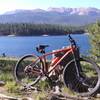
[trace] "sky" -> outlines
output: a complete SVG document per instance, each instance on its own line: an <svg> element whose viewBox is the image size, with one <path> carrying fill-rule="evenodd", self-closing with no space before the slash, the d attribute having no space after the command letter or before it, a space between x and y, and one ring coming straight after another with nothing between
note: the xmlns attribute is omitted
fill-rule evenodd
<svg viewBox="0 0 100 100"><path fill-rule="evenodd" d="M47 9L50 7L60 7L73 8L88 7L92 7L99 8L100 10L100 0L0 0L0 14L2 14L8 11L13 11L17 9L29 9L27 10L32 9L36 9L38 8L46 10Z"/></svg>

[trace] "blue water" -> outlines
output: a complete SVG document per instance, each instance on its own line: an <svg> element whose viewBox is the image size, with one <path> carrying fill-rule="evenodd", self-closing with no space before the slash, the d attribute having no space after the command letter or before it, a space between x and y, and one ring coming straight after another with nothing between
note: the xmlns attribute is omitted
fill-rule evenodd
<svg viewBox="0 0 100 100"><path fill-rule="evenodd" d="M37 54L36 50L35 49L36 46L40 44L47 44L51 47L49 47L45 50L48 52L56 49L63 48L61 47L69 45L68 37L66 36L51 36L43 37L45 36L33 37L35 36L27 37L15 37L5 36L1 36L0 39L0 54L1 56L4 52L7 56L18 56L16 57L20 56L18 57L25 55L25 54L29 54L33 53ZM86 55L86 53L87 55L90 48L89 40L88 35L84 34L85 35L72 35L72 36L76 41L79 46L81 53Z"/></svg>

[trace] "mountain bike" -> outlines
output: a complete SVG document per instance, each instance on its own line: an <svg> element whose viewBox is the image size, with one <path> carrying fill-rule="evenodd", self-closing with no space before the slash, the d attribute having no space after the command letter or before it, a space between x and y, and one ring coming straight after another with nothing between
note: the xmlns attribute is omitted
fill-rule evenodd
<svg viewBox="0 0 100 100"><path fill-rule="evenodd" d="M71 90L79 95L83 96L87 96L94 95L98 92L100 85L100 69L98 65L93 61L86 57L81 57L80 55L79 48L76 43L76 41L72 38L70 34L69 33L68 38L70 42L70 45L60 49L52 51L53 52L46 53L45 50L48 46L49 45L38 45L36 48L37 52L42 54L39 56L34 55L36 54L31 54L23 56L17 63L15 67L14 74L16 81L17 82L21 84L23 86L34 86L39 83L40 80L44 77L46 77L51 82L54 80L50 77L54 75L56 75L58 79L61 74L63 77L63 81L66 86ZM52 57L50 58L52 59L47 59L48 56L52 55L54 56Z"/></svg>

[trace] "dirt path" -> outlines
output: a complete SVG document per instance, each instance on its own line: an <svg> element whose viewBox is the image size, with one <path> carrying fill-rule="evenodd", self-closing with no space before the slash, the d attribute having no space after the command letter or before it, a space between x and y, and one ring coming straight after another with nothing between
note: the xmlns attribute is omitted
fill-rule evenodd
<svg viewBox="0 0 100 100"><path fill-rule="evenodd" d="M4 87L0 87L0 100L18 100L14 97L12 97L7 95L7 91Z"/></svg>
<svg viewBox="0 0 100 100"><path fill-rule="evenodd" d="M4 87L0 87L0 93L7 93L7 91Z"/></svg>

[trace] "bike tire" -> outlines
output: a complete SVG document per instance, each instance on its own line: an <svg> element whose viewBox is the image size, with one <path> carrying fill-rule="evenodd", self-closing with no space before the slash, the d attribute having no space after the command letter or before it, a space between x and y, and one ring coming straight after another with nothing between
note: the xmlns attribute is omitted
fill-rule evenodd
<svg viewBox="0 0 100 100"><path fill-rule="evenodd" d="M63 72L63 79L65 84L68 88L74 92L75 92L75 94L82 96L92 96L96 95L99 90L100 86L100 69L98 65L94 62L91 60L87 58L83 58L83 57L79 59L79 64L80 62L82 72L79 74L81 75L80 78L77 78L75 65L75 61L74 59L69 62L65 67L64 71Z"/></svg>
<svg viewBox="0 0 100 100"><path fill-rule="evenodd" d="M41 66L38 65L43 63L42 62L38 56L34 55L29 54L31 55L26 55L21 58L16 64L14 71L14 75L16 82L22 85L23 86L33 86L37 83L38 83L41 77L41 75L35 76L37 75L32 74L32 76L28 77L30 76L26 75L26 73L24 71L25 67L31 64L32 62L33 65L32 66L37 68L38 66L38 69L42 70L41 69L42 64ZM39 63L36 64L37 61ZM34 65L35 64L35 67Z"/></svg>

